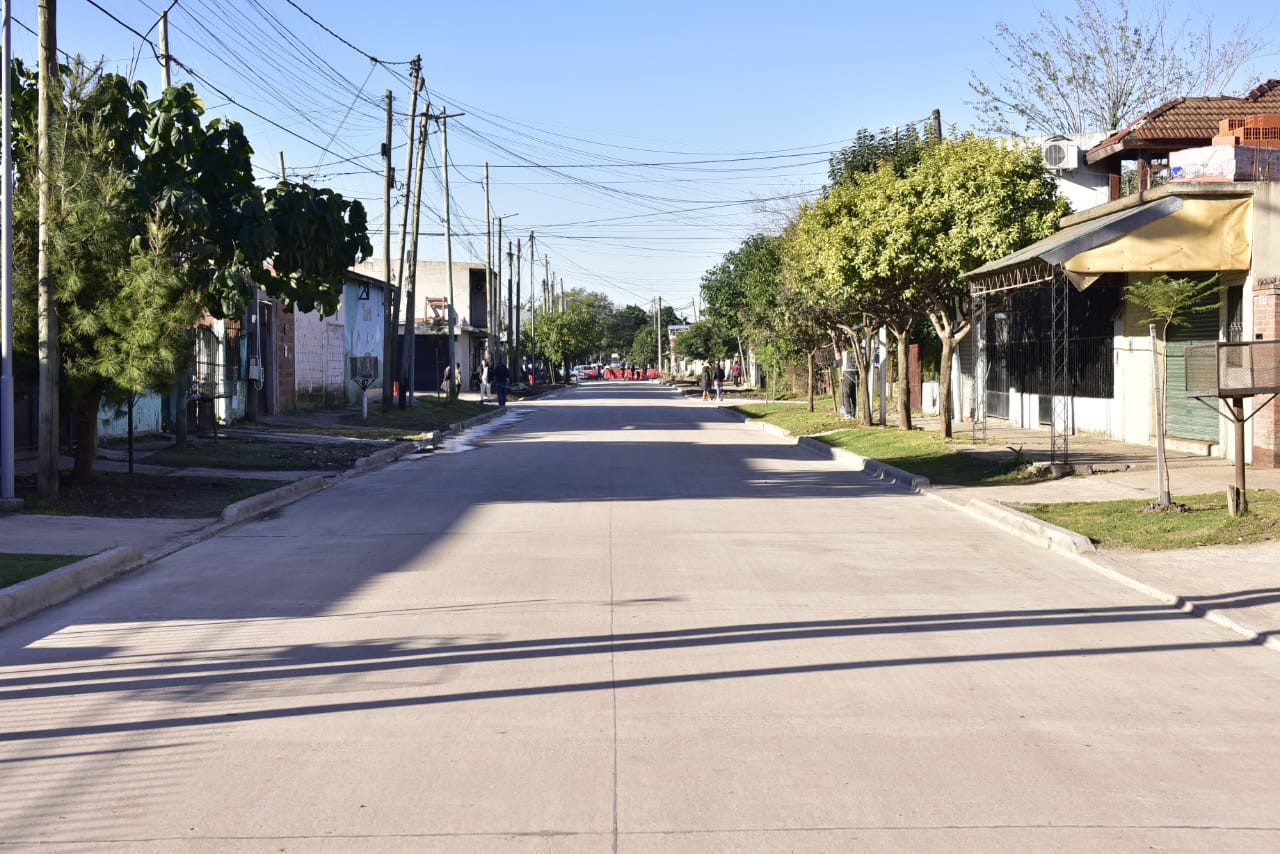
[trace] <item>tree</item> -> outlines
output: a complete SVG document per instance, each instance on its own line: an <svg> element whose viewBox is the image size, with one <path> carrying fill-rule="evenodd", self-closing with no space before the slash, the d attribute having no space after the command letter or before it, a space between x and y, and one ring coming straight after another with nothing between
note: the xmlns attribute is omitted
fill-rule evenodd
<svg viewBox="0 0 1280 854"><path fill-rule="evenodd" d="M1038 28L1025 33L1014 31L1007 23L999 22L990 44L1007 70L987 81L972 72L969 83L975 94L984 130L1013 135L1028 131L1047 134L1113 131L1168 100L1179 96L1220 94L1235 82L1246 63L1269 52L1261 30L1242 20L1224 39L1216 38L1212 18L1206 17L1200 26L1172 17L1168 0L1153 0L1145 6L1125 0L1075 0L1076 14L1059 16L1042 10Z"/></svg>
<svg viewBox="0 0 1280 854"><path fill-rule="evenodd" d="M627 349L625 355L628 362L633 365L653 365L656 359L658 339L656 331L651 324L637 330L630 345Z"/></svg>
<svg viewBox="0 0 1280 854"><path fill-rule="evenodd" d="M905 182L907 191L898 198L908 209L899 213L900 237L890 256L903 272L903 279L910 283L905 296L928 316L942 346L939 376L943 434L951 437L950 382L951 354L969 330L967 284L960 279L961 274L1012 252L1052 233L1069 207L1045 173L1039 151L1030 147L1008 148L995 140L966 136L931 147Z"/></svg>
<svg viewBox="0 0 1280 854"><path fill-rule="evenodd" d="M1184 324L1188 315L1216 309L1220 306L1218 275L1205 276L1173 277L1162 274L1131 282L1126 290L1126 298L1145 310L1148 322L1159 323L1159 339L1162 346L1158 356L1160 387L1167 389L1167 339L1169 327ZM1162 505L1169 505L1170 486L1167 467L1162 466L1159 475L1161 482L1160 496ZM1167 424L1167 393L1159 396L1155 403L1159 410L1159 424ZM1160 462L1164 459L1164 429L1156 430Z"/></svg>
<svg viewBox="0 0 1280 854"><path fill-rule="evenodd" d="M675 354L682 358L708 361L726 359L736 348L736 341L722 324L715 320L704 320L694 324L676 336L674 344Z"/></svg>
<svg viewBox="0 0 1280 854"><path fill-rule="evenodd" d="M770 306L781 285L781 237L756 234L745 239L739 247L726 254L720 263L702 276L701 289L705 317L720 324L727 334L738 340L740 350L744 342L755 347L766 334L770 320Z"/></svg>
<svg viewBox="0 0 1280 854"><path fill-rule="evenodd" d="M172 385L191 360L191 327L201 309L219 316L239 316L256 281L270 294L302 308L334 312L347 267L370 251L363 207L327 190L283 183L265 196L252 180L251 149L238 123L215 120L202 127L203 105L190 86L168 88L157 101L148 101L144 85L76 63L61 69L61 96L56 106L49 178L55 192L50 228L57 314L63 320L59 340L63 386L79 421L76 477L91 477L96 452L98 413L103 395L112 389L128 395ZM20 179L15 197L15 279L17 302L34 306L36 242L34 79L15 62L15 153ZM15 311L16 322L35 316L33 309ZM34 351L35 335L21 338Z"/></svg>
<svg viewBox="0 0 1280 854"><path fill-rule="evenodd" d="M828 174L831 187L860 175L874 173L887 163L899 177L905 175L919 160L926 147L934 140L911 123L901 128L886 128L874 133L864 128L859 130L851 144L840 149L829 158Z"/></svg>
<svg viewBox="0 0 1280 854"><path fill-rule="evenodd" d="M629 304L621 309L611 311L602 328L602 356L608 356L614 353L625 355L634 342L637 332L652 324L652 315L639 306Z"/></svg>
<svg viewBox="0 0 1280 854"><path fill-rule="evenodd" d="M597 319L580 304L572 304L562 311L543 315L543 322L539 324L539 347L553 363L565 365L566 375L573 361L585 359L596 352L601 336L600 326Z"/></svg>

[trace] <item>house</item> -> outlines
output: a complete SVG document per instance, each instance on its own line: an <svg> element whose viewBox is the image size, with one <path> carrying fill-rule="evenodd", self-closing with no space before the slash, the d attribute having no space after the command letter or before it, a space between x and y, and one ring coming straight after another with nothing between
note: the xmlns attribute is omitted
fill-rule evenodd
<svg viewBox="0 0 1280 854"><path fill-rule="evenodd" d="M1168 168L1168 157L1171 152L1211 145L1219 130L1222 121L1269 113L1280 113L1280 80L1270 79L1242 97L1222 96L1188 97L1173 99L1141 116L1124 128L1101 140L1086 152L1085 161L1091 167L1104 171L1109 177L1109 199L1119 199L1122 194L1122 173L1125 163L1133 163L1136 170L1137 190L1147 190L1153 186L1153 174Z"/></svg>
<svg viewBox="0 0 1280 854"><path fill-rule="evenodd" d="M1150 443L1155 435L1154 376L1155 348L1143 309L1126 299L1126 288L1135 281L1159 274L1219 276L1221 305L1186 317L1184 325L1170 327L1167 341L1167 432L1175 446L1216 455L1234 455L1232 426L1216 412L1222 404L1185 397L1183 349L1197 342L1280 339L1280 239L1280 184L1271 181L1178 180L1065 217L1058 233L966 274L974 304L973 358L961 368L968 374L974 418L1000 417L1020 426L1046 425L1065 454L1070 434L1081 429L1131 443ZM1246 456L1255 466L1280 467L1276 407L1262 407L1266 396L1246 401L1246 415L1261 407L1246 429Z"/></svg>
<svg viewBox="0 0 1280 854"><path fill-rule="evenodd" d="M449 267L444 262L419 260L412 271L406 271L405 278L415 275L415 304L412 308L413 326L413 349L409 356L412 367L413 389L420 392L434 391L440 387L449 358ZM485 358L490 358L496 342L492 341L489 316L491 303L485 265L468 262L453 262L452 267L454 346L454 360L461 365L460 379L465 389ZM405 358L405 323L411 309L402 303L398 320L397 359ZM354 271L371 274L384 272L386 262L382 259L371 259L355 264ZM407 282L400 293L406 294Z"/></svg>
<svg viewBox="0 0 1280 854"><path fill-rule="evenodd" d="M292 366L293 388L292 398L295 408L307 408L358 405L363 391L354 371L353 359L377 359L377 369L368 387L380 388L382 380L382 352L386 315L386 282L351 269L347 273L337 314L322 318L318 312L293 312L292 336L293 358L286 362Z"/></svg>

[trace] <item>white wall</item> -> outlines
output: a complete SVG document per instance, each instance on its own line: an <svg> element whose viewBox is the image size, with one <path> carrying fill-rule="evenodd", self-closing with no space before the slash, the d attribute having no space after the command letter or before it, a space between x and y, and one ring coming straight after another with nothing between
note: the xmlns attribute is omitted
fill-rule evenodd
<svg viewBox="0 0 1280 854"><path fill-rule="evenodd" d="M161 429L162 399L158 394L152 393L141 397L134 405L134 436L147 433L159 433ZM122 406L118 414L115 406L108 406L104 401L99 411L99 438L122 438L128 436L128 419L127 412Z"/></svg>
<svg viewBox="0 0 1280 854"><path fill-rule="evenodd" d="M346 346L342 312L322 319L318 312L298 313L294 315L295 331L295 391L298 405L303 406L342 402L346 400L345 352Z"/></svg>

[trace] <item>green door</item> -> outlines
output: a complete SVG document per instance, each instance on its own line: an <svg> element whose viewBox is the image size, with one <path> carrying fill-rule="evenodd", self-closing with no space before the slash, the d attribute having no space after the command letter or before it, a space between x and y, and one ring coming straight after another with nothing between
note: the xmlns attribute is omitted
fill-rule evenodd
<svg viewBox="0 0 1280 854"><path fill-rule="evenodd" d="M1217 308L1191 315L1181 326L1169 326L1166 367L1167 435L1214 442L1220 441L1218 413L1195 398L1185 398L1185 366L1183 351L1187 345L1218 342L1219 338L1219 322Z"/></svg>

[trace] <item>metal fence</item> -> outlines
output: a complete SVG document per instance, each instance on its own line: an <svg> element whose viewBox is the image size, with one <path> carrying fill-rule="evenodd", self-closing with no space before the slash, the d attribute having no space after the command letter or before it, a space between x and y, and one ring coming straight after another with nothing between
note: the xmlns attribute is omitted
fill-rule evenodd
<svg viewBox="0 0 1280 854"><path fill-rule="evenodd" d="M1185 364L1185 393L1187 397L1239 397L1280 392L1280 340L1239 342L1219 342L1186 346L1183 353Z"/></svg>

